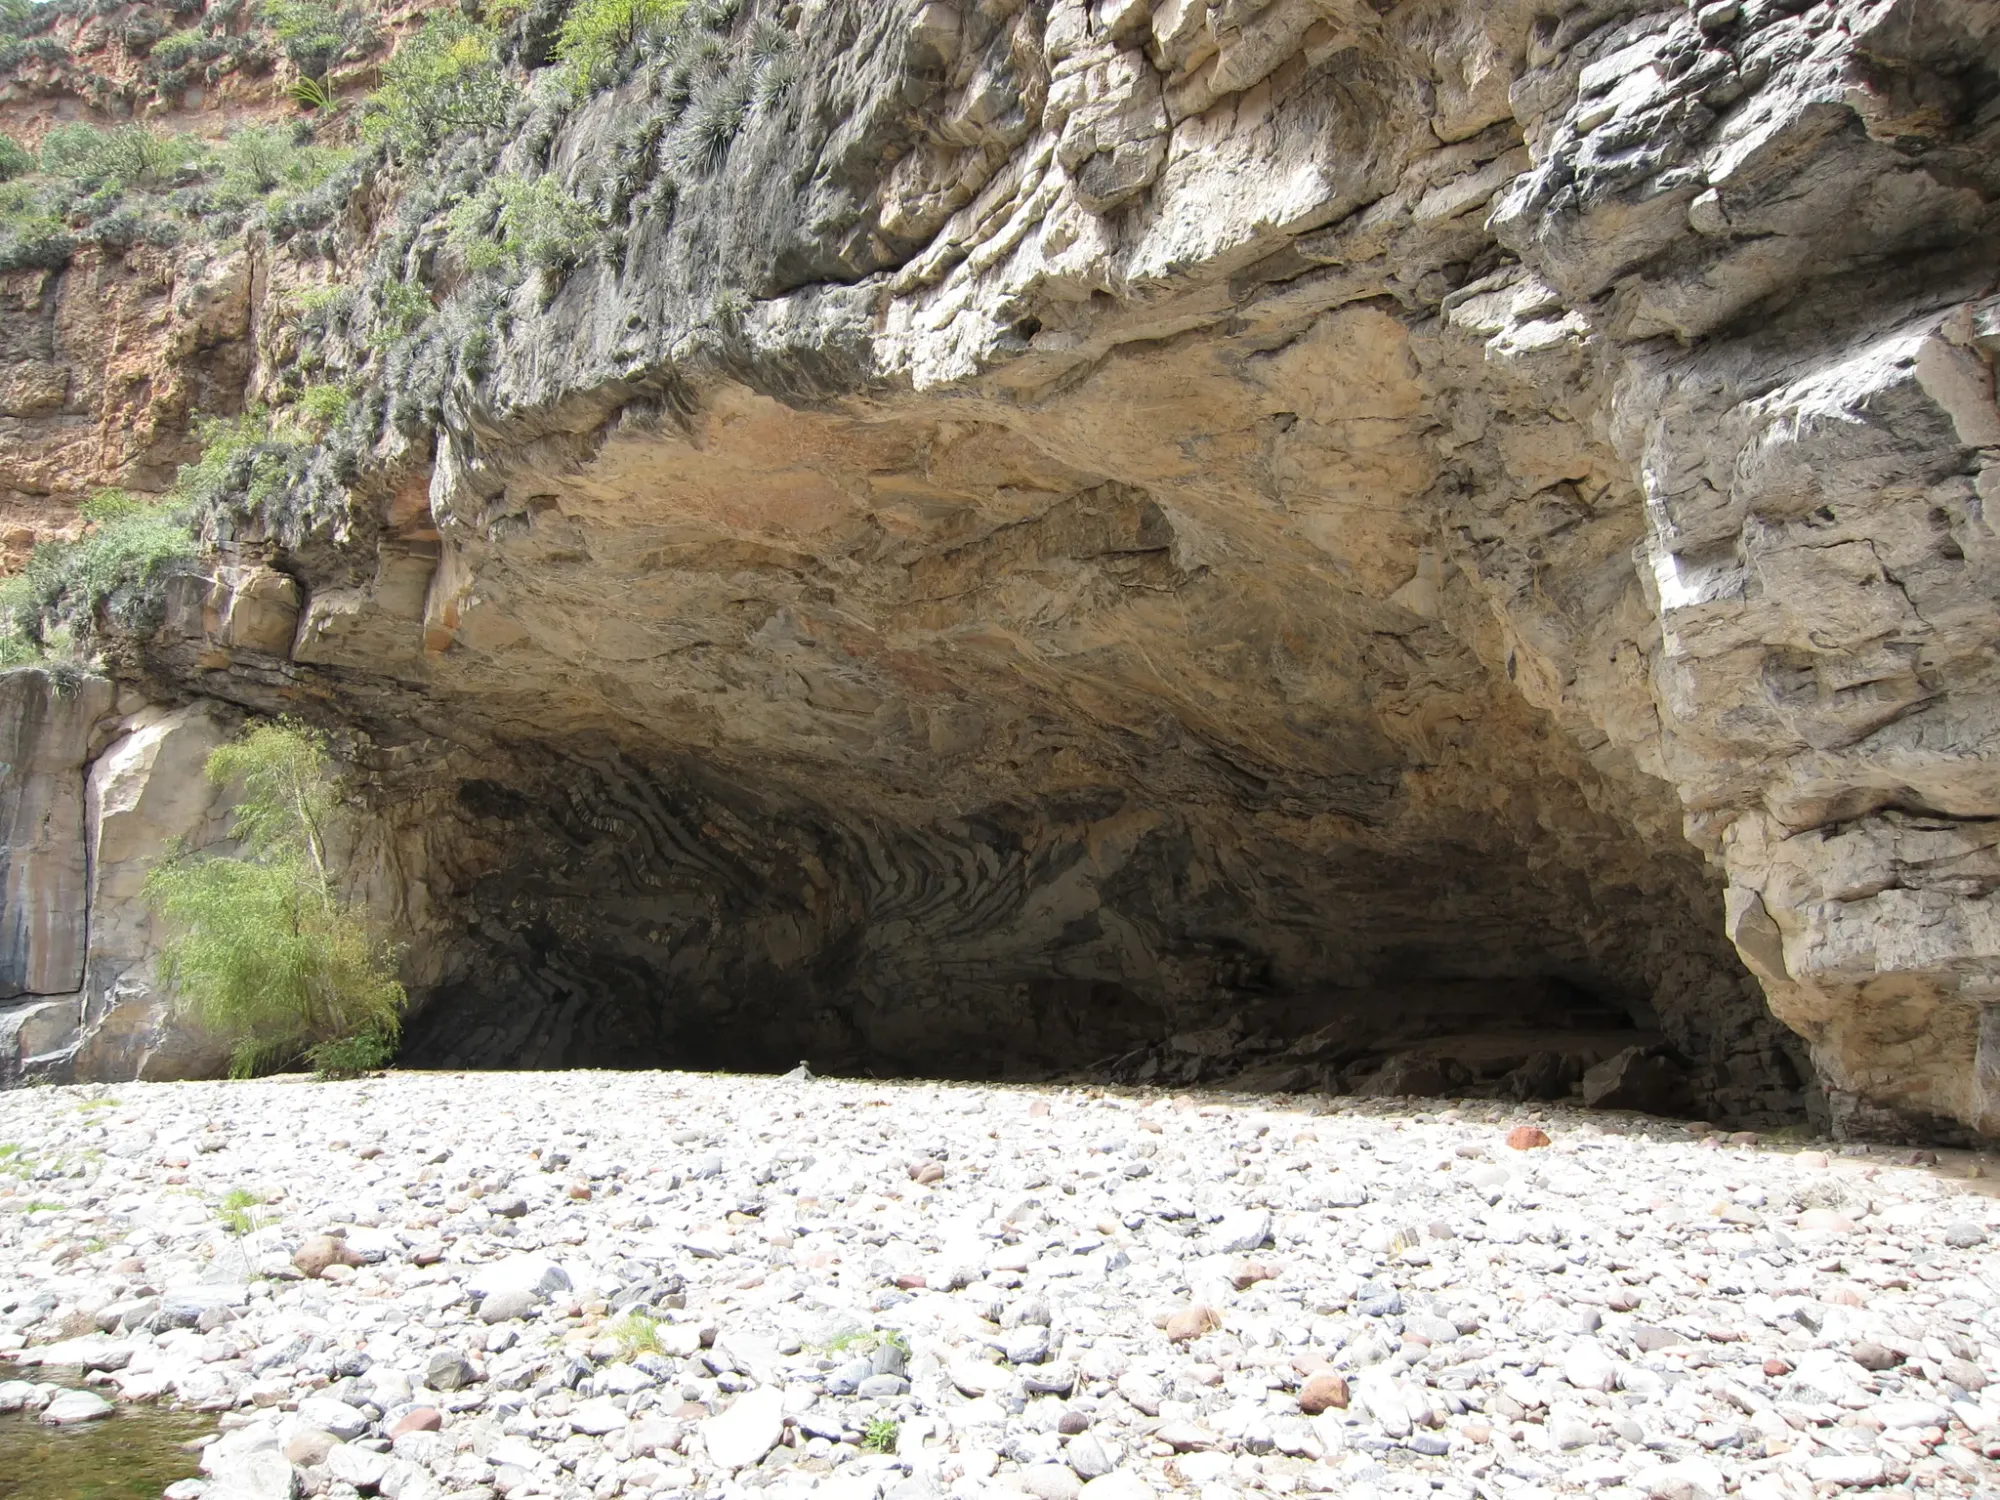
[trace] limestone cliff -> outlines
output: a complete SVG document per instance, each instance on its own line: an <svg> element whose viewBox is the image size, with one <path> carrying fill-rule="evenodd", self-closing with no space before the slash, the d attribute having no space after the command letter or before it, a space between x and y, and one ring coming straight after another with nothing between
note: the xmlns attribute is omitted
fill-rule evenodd
<svg viewBox="0 0 2000 1500"><path fill-rule="evenodd" d="M1784 1121L1824 1095L1841 1129L2000 1133L2000 980L1994 482L2000 12L1971 0L1646 0L871 3L710 7L699 67L670 46L582 100L547 84L548 4L512 23L508 56L539 71L505 126L456 141L422 167L372 159L324 224L253 232L234 262L179 262L167 322L241 307L204 369L243 372L222 409L295 391L302 361L358 392L341 424L268 496L211 515L209 565L173 584L156 634L106 633L113 674L176 713L304 711L353 731L369 815L352 868L409 946L413 1060L470 1064L684 1061L1000 1073L1103 1063L1136 1077L1193 1078L1226 1054L1268 1086L1563 1089L1587 1061L1664 1038L1711 1118ZM500 280L468 266L445 231L450 211L493 177L550 180L595 216L578 253ZM20 717L10 817L68 817L112 689ZM82 929L9 910L18 992L71 982ZM8 880L75 892L78 843L11 835ZM57 329L90 285L75 267L8 280ZM342 311L310 327L284 311L302 287L339 286ZM419 327L390 326L395 287L426 289ZM9 445L45 442L58 419L20 412ZM785 87L746 81L782 44ZM58 338L34 359L77 378Z"/></svg>

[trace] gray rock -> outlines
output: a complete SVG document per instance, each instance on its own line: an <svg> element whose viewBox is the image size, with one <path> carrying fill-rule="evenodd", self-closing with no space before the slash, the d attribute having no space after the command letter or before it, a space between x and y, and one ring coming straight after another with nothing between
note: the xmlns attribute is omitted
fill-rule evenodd
<svg viewBox="0 0 2000 1500"><path fill-rule="evenodd" d="M458 1391L475 1382L478 1377L472 1365L462 1355L446 1350L434 1354L427 1365L424 1384L434 1390L448 1392Z"/></svg>
<svg viewBox="0 0 2000 1500"><path fill-rule="evenodd" d="M41 1411L39 1419L44 1425L55 1426L79 1425L113 1416L115 1408L111 1402L93 1392L83 1391L64 1391L49 1402Z"/></svg>
<svg viewBox="0 0 2000 1500"><path fill-rule="evenodd" d="M1082 1480L1090 1481L1111 1473L1116 1461L1095 1435L1087 1433L1071 1440L1064 1449L1064 1457L1069 1466Z"/></svg>

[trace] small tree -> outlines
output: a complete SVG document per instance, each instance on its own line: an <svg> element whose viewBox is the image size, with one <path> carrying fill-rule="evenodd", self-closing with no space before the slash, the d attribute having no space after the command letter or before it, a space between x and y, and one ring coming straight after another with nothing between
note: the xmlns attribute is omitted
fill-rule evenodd
<svg viewBox="0 0 2000 1500"><path fill-rule="evenodd" d="M499 64L496 36L491 30L458 14L433 14L418 33L404 42L385 67L383 85L368 101L365 129L370 138L392 141L406 156L423 157L453 133L496 125L504 119L513 91Z"/></svg>
<svg viewBox="0 0 2000 1500"><path fill-rule="evenodd" d="M232 1044L231 1076L243 1077L305 1059L327 1073L354 1073L385 1062L393 1053L407 996L393 974L390 951L370 934L366 920L339 892L327 855L327 836L340 808L324 735L287 720L259 725L209 756L206 775L213 784L241 783L233 830L244 848L238 857L175 852L149 874L146 896L173 932L162 953L162 977L175 996L178 1011Z"/></svg>

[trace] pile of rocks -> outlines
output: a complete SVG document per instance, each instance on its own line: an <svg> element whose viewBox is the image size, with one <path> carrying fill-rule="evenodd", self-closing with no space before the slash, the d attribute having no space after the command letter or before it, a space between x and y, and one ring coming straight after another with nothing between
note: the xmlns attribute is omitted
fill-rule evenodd
<svg viewBox="0 0 2000 1500"><path fill-rule="evenodd" d="M2000 1484L2000 1273L1988 1246L2000 1203L1882 1151L1787 1151L1661 1121L1484 1103L1247 1099L1069 1090L636 1074L567 1073L122 1086L115 1098L53 1087L0 1095L0 1359L76 1368L123 1400L165 1399L218 1412L221 1432L173 1500L384 1495L396 1500L822 1492L829 1500L1025 1494L1040 1500L1135 1500L1175 1489L1213 1500L1248 1492L1512 1499L1559 1494L1807 1500L1837 1487L1892 1485L1926 1496L1974 1496ZM50 1391L25 1377L0 1385L0 1407L43 1404Z"/></svg>

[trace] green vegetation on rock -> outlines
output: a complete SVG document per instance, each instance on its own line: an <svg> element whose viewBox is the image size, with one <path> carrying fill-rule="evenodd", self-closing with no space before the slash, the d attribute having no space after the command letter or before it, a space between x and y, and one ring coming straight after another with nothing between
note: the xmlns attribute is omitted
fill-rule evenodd
<svg viewBox="0 0 2000 1500"><path fill-rule="evenodd" d="M86 502L80 512L87 529L76 541L49 541L38 545L23 571L0 583L0 667L35 661L62 647L73 633L93 631L104 613L130 627L143 628L157 617L160 584L169 573L195 556L195 539L180 509L171 503L147 501L110 489Z"/></svg>
<svg viewBox="0 0 2000 1500"><path fill-rule="evenodd" d="M572 83L584 94L608 81L619 63L643 38L656 37L686 8L687 0L576 0L565 18L557 41L556 54L569 71Z"/></svg>
<svg viewBox="0 0 2000 1500"><path fill-rule="evenodd" d="M457 13L431 14L420 32L403 43L385 67L383 85L367 102L364 127L370 139L385 142L405 157L425 157L450 135L500 124L516 91L500 65L495 32Z"/></svg>

